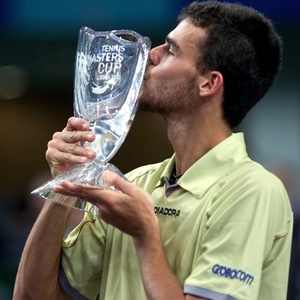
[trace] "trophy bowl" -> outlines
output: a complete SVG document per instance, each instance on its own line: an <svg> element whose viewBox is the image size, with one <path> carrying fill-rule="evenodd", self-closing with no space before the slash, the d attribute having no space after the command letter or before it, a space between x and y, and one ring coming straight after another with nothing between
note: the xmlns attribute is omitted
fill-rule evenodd
<svg viewBox="0 0 300 300"><path fill-rule="evenodd" d="M90 129L96 136L95 141L82 145L93 150L97 153L96 158L84 164L75 166L69 170L60 174L33 191L32 194L69 206L95 214L99 213L97 207L88 203L83 199L75 199L53 192L53 188L63 180L67 180L75 184L89 184L105 189L115 189L102 180L102 175L105 170L110 170L125 178L119 169L109 162L116 153L126 138L135 116L137 108L137 98L141 87L151 45L150 39L130 30L95 31L87 27L82 27L79 32L79 36L76 56L74 86L74 115L89 121Z"/></svg>

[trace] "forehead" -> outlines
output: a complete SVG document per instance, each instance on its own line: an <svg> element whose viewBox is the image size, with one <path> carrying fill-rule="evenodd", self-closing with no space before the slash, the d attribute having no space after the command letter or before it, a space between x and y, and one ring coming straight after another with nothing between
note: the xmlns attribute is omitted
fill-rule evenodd
<svg viewBox="0 0 300 300"><path fill-rule="evenodd" d="M192 24L192 23L185 19L185 20L181 21L174 30L169 33L168 37L169 37L175 41L183 52L194 52L196 51L199 55L199 51L197 45L199 44L199 40L205 38L206 34L204 29L196 26Z"/></svg>

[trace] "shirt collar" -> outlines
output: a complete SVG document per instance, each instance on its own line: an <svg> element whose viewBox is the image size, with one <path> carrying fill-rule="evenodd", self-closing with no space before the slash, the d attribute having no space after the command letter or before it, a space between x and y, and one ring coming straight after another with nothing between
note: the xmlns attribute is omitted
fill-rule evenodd
<svg viewBox="0 0 300 300"><path fill-rule="evenodd" d="M195 195L198 198L202 198L207 189L222 177L238 162L248 156L246 150L243 133L235 133L214 147L189 168L177 182L179 186ZM167 164L161 176L161 179L159 185L164 184L163 176L169 178L172 171L174 163L174 154Z"/></svg>

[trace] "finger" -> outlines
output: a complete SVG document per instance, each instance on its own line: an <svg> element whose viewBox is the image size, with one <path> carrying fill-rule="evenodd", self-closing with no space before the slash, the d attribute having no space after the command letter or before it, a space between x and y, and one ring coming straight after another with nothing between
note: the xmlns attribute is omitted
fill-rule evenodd
<svg viewBox="0 0 300 300"><path fill-rule="evenodd" d="M111 198L112 197L105 198L106 191L94 186L83 184L73 184L69 181L63 180L58 186L54 187L53 191L67 196L70 196L79 198L89 202L95 205L100 208L103 203L109 203L109 198Z"/></svg>
<svg viewBox="0 0 300 300"><path fill-rule="evenodd" d="M61 181L59 185L54 187L54 192L63 194L69 196L74 196L79 197L83 199L86 198L85 191L83 188L83 186L79 185L72 184L71 182L64 180L62 181Z"/></svg>
<svg viewBox="0 0 300 300"><path fill-rule="evenodd" d="M86 156L82 155L82 156L64 152L56 151L58 150L49 148L46 152L46 160L48 161L50 165L54 166L58 166L60 165L64 168L69 168L66 164L70 165L77 164L81 164L86 162L90 159ZM65 164L67 166L63 167Z"/></svg>
<svg viewBox="0 0 300 300"><path fill-rule="evenodd" d="M48 147L45 154L46 159L50 165L55 166L67 164L79 164L87 162L90 159L94 159L96 156L96 152L92 150L85 148L75 144L67 144L60 140L52 140L48 143ZM62 168L68 168L66 166Z"/></svg>
<svg viewBox="0 0 300 300"><path fill-rule="evenodd" d="M78 130L74 131L70 131L65 128L62 132L58 132L54 133L53 138L54 139L60 139L67 143L91 142L95 140L95 136L96 137L94 133L87 131L80 131Z"/></svg>
<svg viewBox="0 0 300 300"><path fill-rule="evenodd" d="M68 131L74 131L79 130L84 131L88 131L90 126L88 121L85 120L81 118L74 117L70 117L68 120L67 124L65 129Z"/></svg>
<svg viewBox="0 0 300 300"><path fill-rule="evenodd" d="M64 137L63 138L64 134L62 133L56 133L58 134L54 134L54 136L52 140L48 142L48 149L54 149L63 153L72 154L72 155L85 156L89 158L94 158L95 156L95 151L92 150L88 148L84 147L78 142L68 143Z"/></svg>
<svg viewBox="0 0 300 300"><path fill-rule="evenodd" d="M108 170L103 173L102 178L108 185L112 186L118 190L119 191L129 196L131 196L133 195L136 188L133 184L125 180L117 174L111 171Z"/></svg>

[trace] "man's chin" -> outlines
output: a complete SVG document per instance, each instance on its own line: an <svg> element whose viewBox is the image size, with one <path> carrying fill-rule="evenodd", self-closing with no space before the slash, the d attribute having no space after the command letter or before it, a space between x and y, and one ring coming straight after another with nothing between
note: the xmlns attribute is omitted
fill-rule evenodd
<svg viewBox="0 0 300 300"><path fill-rule="evenodd" d="M151 103L142 101L140 102L139 102L138 106L138 110L142 112L145 112L156 113L164 115L165 113L165 111L161 111L163 110L161 108L154 105Z"/></svg>
<svg viewBox="0 0 300 300"><path fill-rule="evenodd" d="M153 105L148 105L150 104L143 102L145 101L140 101L142 102L138 102L138 110L144 112L156 112L156 110L151 106Z"/></svg>

